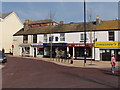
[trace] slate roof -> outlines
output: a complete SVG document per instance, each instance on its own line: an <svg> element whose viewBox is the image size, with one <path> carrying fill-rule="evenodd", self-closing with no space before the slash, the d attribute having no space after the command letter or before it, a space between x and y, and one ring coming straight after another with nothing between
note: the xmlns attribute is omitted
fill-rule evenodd
<svg viewBox="0 0 120 90"><path fill-rule="evenodd" d="M9 12L11 13L0 13L0 18L4 19L6 17L13 12Z"/></svg>
<svg viewBox="0 0 120 90"><path fill-rule="evenodd" d="M54 33L58 33L73 32L77 32L84 31L84 23L83 22L81 23L74 23L64 24L60 24L55 26L51 26L37 27L31 28L25 31L23 30L25 29L22 29L15 34L14 35L14 36L19 35L25 35L40 34L49 34L50 32ZM101 24L97 25L95 25L95 22L89 22L86 24L87 30L88 31L93 30L97 30L95 31L100 30L113 30L118 29L116 30L120 29L118 22L119 21L120 21L120 20L110 20L108 21L102 21Z"/></svg>

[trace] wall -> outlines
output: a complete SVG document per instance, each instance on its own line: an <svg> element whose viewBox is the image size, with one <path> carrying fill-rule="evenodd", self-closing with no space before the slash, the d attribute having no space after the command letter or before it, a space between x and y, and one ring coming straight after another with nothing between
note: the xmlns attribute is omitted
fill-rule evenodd
<svg viewBox="0 0 120 90"><path fill-rule="evenodd" d="M96 31L95 34L95 38L97 38L97 41L108 41L108 31Z"/></svg>
<svg viewBox="0 0 120 90"><path fill-rule="evenodd" d="M23 36L14 36L13 38L13 42L14 46L13 53L14 56L19 56L20 55L20 51L21 51L19 47L19 45L23 43Z"/></svg>
<svg viewBox="0 0 120 90"><path fill-rule="evenodd" d="M9 53L10 49L12 49L12 47L11 47L13 43L13 34L14 34L18 31L23 27L23 25L20 21L18 17L17 17L15 13L11 13L10 15L6 17L3 21L3 23L2 28L3 26L2 31L3 32L2 35L3 33L2 41L3 39L2 43L3 47L1 48L5 48L5 52L8 53Z"/></svg>
<svg viewBox="0 0 120 90"><path fill-rule="evenodd" d="M2 50L2 21L0 21L0 50Z"/></svg>

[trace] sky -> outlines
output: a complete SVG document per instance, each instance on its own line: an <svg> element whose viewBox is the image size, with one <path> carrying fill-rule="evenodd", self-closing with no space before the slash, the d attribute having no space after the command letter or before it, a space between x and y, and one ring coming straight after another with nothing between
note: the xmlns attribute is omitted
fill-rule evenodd
<svg viewBox="0 0 120 90"><path fill-rule="evenodd" d="M50 11L53 16L53 20L57 22L62 21L66 22L64 23L77 22L83 22L83 2L14 2L10 1L12 2L2 2L0 3L0 7L2 7L2 10L1 8L0 12L5 13L14 11L23 23L26 19L37 20L49 19L50 15ZM118 2L86 2L87 21L91 21L95 20L95 19L97 15L103 20L110 20L117 19L118 17ZM91 16L91 19L88 18Z"/></svg>

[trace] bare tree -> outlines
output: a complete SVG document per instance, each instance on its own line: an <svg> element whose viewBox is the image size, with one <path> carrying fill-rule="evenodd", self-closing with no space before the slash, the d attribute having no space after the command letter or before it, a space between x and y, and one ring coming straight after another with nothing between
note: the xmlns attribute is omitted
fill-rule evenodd
<svg viewBox="0 0 120 90"><path fill-rule="evenodd" d="M90 30L89 36L90 40L90 43L91 45L93 40L92 35L93 28L92 21L92 15L93 13L91 7L87 12L88 18L88 23L89 21L88 26L88 28L87 26L88 30ZM91 57L91 65L92 63L92 55ZM90 46L91 48L92 51L92 46Z"/></svg>
<svg viewBox="0 0 120 90"><path fill-rule="evenodd" d="M50 32L50 39L51 37L50 44L50 60L52 60L52 54L53 50L51 49L53 49L52 46L53 48L52 41L53 39L52 32L53 34L52 29L51 27ZM50 22L50 26L52 26L53 19L55 18L55 11L54 13L50 10L49 16Z"/></svg>

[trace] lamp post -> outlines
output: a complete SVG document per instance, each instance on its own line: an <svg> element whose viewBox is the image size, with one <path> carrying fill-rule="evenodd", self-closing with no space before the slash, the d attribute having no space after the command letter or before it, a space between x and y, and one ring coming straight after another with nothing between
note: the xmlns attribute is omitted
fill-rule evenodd
<svg viewBox="0 0 120 90"><path fill-rule="evenodd" d="M86 4L85 0L84 1L84 67L86 63Z"/></svg>

